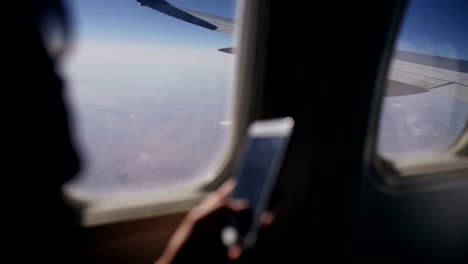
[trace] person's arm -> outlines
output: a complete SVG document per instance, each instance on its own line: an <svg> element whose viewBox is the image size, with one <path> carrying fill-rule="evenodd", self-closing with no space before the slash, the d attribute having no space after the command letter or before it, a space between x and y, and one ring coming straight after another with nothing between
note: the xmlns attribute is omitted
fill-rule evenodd
<svg viewBox="0 0 468 264"><path fill-rule="evenodd" d="M242 214L248 212L248 203L244 200L231 200L230 194L234 187L234 181L228 181L217 191L210 195L197 207L190 212L188 214L174 234L162 256L154 264L194 263L230 263L235 262L242 256L242 248L236 245L226 248L221 241L221 230L233 214ZM265 213L262 218L262 225L268 225L272 223L273 217L271 213Z"/></svg>

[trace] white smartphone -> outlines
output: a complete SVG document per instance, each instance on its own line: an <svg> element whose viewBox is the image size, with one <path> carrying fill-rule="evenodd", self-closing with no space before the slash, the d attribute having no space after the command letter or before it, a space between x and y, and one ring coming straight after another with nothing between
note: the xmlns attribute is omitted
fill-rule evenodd
<svg viewBox="0 0 468 264"><path fill-rule="evenodd" d="M282 166L285 154L294 126L293 118L287 117L275 119L256 121L249 127L246 141L244 143L237 169L235 172L236 185L232 194L232 198L237 199L244 199L248 201L251 214L247 221L244 219L233 218L229 223L222 231L221 235L223 242L226 246L237 244L245 248L249 248L253 247L256 241L260 225L260 217L267 209L270 197Z"/></svg>

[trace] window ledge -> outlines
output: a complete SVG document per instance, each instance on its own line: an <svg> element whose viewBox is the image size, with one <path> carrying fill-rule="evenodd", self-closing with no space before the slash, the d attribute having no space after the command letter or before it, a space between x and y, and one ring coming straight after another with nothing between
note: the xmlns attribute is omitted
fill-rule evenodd
<svg viewBox="0 0 468 264"><path fill-rule="evenodd" d="M139 219L184 212L189 210L198 204L209 192L202 189L204 188L197 188L192 185L192 187L182 187L170 189L162 191L143 192L138 194L124 195L119 195L97 198L99 197L90 197L84 198L83 194L80 195L69 192L65 187L64 193L65 199L73 205L80 209L81 219L81 224L85 227L89 227L119 222L128 221Z"/></svg>
<svg viewBox="0 0 468 264"><path fill-rule="evenodd" d="M421 175L432 174L436 174L451 171L466 169L468 169L468 157L458 157L447 153L447 154L425 159L402 161L395 164L398 171L400 171L400 176L405 177L409 177Z"/></svg>

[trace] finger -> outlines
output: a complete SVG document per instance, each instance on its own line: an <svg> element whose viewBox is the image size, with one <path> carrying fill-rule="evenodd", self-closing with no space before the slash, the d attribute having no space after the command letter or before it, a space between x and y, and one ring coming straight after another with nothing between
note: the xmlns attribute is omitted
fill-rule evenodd
<svg viewBox="0 0 468 264"><path fill-rule="evenodd" d="M244 211L248 209L249 205L248 201L244 199L237 199L233 200L229 200L226 206L234 212L239 212Z"/></svg>
<svg viewBox="0 0 468 264"><path fill-rule="evenodd" d="M193 210L195 215L199 218L204 216L216 210L229 204L229 196L233 189L235 185L233 180L229 180L221 186L218 190L214 192L209 195Z"/></svg>
<svg viewBox="0 0 468 264"><path fill-rule="evenodd" d="M264 212L260 217L260 224L265 227L271 226L273 224L274 220L274 214L271 212Z"/></svg>
<svg viewBox="0 0 468 264"><path fill-rule="evenodd" d="M210 194L197 206L189 212L189 218L195 221L206 216L207 215L221 207L223 202L221 202L217 196L213 194Z"/></svg>
<svg viewBox="0 0 468 264"><path fill-rule="evenodd" d="M228 253L228 257L231 261L235 261L239 259L241 257L242 253L242 248L238 245L234 245L230 247L229 246Z"/></svg>
<svg viewBox="0 0 468 264"><path fill-rule="evenodd" d="M235 181L232 179L228 179L216 192L217 196L221 199L225 199L229 197L235 186Z"/></svg>
<svg viewBox="0 0 468 264"><path fill-rule="evenodd" d="M211 214L214 214L215 211L219 211L223 209L223 208L233 212L240 212L246 210L248 207L248 203L244 200L234 200L230 199L230 194L234 188L235 184L234 180L230 179L224 184L216 191L206 197L199 205L189 212L187 220L193 223L197 222Z"/></svg>

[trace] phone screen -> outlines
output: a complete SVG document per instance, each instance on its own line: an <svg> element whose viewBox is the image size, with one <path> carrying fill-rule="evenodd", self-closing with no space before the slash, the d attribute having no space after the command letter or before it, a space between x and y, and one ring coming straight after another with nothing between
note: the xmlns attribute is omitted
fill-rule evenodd
<svg viewBox="0 0 468 264"><path fill-rule="evenodd" d="M233 198L240 198L248 200L251 208L252 212L256 212L263 192L267 182L268 177L272 170L273 164L275 160L275 156L278 156L282 143L283 139L279 137L260 137L256 138L250 138L247 143L246 147L246 151L241 169L236 176L237 184L233 194Z"/></svg>
<svg viewBox="0 0 468 264"><path fill-rule="evenodd" d="M256 239L256 235L260 215L265 211L268 204L271 193L282 163L282 158L289 138L289 134L280 136L251 136L246 143L243 157L238 171L236 177L237 183L232 195L233 199L245 199L249 202L250 208L250 217L239 219L241 218L232 219L231 225L235 230L238 243L248 247L252 247Z"/></svg>

